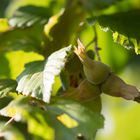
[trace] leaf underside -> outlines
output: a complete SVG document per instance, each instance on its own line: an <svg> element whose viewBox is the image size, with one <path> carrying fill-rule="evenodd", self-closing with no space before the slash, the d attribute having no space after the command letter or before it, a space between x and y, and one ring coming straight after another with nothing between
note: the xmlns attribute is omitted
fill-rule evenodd
<svg viewBox="0 0 140 140"><path fill-rule="evenodd" d="M45 24L47 22L48 18L49 17L51 13L49 12L47 8L43 7L33 6L34 5L30 5L22 7L21 7L15 11L15 12L12 18L10 18L9 22L12 27L27 27L31 26L36 23L41 24Z"/></svg>
<svg viewBox="0 0 140 140"><path fill-rule="evenodd" d="M129 49L132 48L134 48L136 53L139 54L140 52L140 36L139 32L140 18L140 10L132 10L134 11L122 12L110 15L104 15L99 17L98 20L99 24L104 28L108 28L112 30L113 32L113 37L114 41L120 44Z"/></svg>
<svg viewBox="0 0 140 140"><path fill-rule="evenodd" d="M65 64L67 61L68 52L72 51L71 50L71 46L67 47L66 47L60 50L55 52L49 56L46 62L43 73L43 101L48 102L49 102L51 94L52 88L53 85L55 81L55 77L60 74L61 70L64 68Z"/></svg>
<svg viewBox="0 0 140 140"><path fill-rule="evenodd" d="M55 80L54 80L56 76L60 74L61 70L63 69L65 64L67 60L66 58L68 54L69 53L66 53L71 51L71 46L69 46L53 53L54 54L50 55L46 61L38 61L30 63L26 65L25 66L25 70L21 73L17 79L18 83L17 89L16 90L24 95L29 96L31 96L42 100L46 102L49 102L51 94L53 83L54 85Z"/></svg>

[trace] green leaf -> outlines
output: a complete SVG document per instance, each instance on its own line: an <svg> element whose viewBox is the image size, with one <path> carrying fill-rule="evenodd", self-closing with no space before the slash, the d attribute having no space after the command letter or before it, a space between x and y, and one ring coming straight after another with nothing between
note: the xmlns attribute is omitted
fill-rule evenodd
<svg viewBox="0 0 140 140"><path fill-rule="evenodd" d="M49 56L46 62L45 67L43 73L43 101L48 102L49 102L51 94L52 88L53 85L55 81L55 77L60 74L61 70L64 68L65 64L67 61L68 52L70 52L72 48L73 47L69 46L64 48L63 48L60 50L55 52Z"/></svg>
<svg viewBox="0 0 140 140"><path fill-rule="evenodd" d="M39 25L36 24L32 26L24 29L20 29L18 28L10 30L6 32L0 34L0 52L7 51L17 50L32 51L39 53L43 53L41 45L41 43L43 36L42 31L43 33L43 27Z"/></svg>
<svg viewBox="0 0 140 140"><path fill-rule="evenodd" d="M96 113L92 111L88 108L81 104L75 101L71 100L58 99L48 107L48 111L56 115L58 120L63 124L66 128L63 128L59 125L54 126L58 129L56 132L56 137L58 137L59 139L72 140L70 139L76 140L76 137L78 137L78 135L82 135L85 139L95 140L94 139L97 129L103 127L103 116L98 113ZM71 119L72 120L66 119L65 114L66 116L68 115ZM78 122L77 123L77 124L73 122L74 121ZM66 135L64 133L70 133ZM67 128L69 128L69 129L70 130L66 129Z"/></svg>
<svg viewBox="0 0 140 140"><path fill-rule="evenodd" d="M3 107L7 106L10 102L11 101L14 99L10 96L5 96L7 97L0 98L0 109L5 108Z"/></svg>
<svg viewBox="0 0 140 140"><path fill-rule="evenodd" d="M32 101L31 103L31 99L27 97L22 97L24 96L20 97L19 97L11 102L8 106L1 110L0 113L1 114L5 116L9 116L14 118L15 121L19 121L27 123L28 130L28 134L29 133L36 137L37 136L38 136L42 139L47 140L53 140L54 135L54 131L48 124L47 120L49 119L47 113L42 110L38 107L33 107L34 103ZM30 105L29 104L30 101Z"/></svg>
<svg viewBox="0 0 140 140"><path fill-rule="evenodd" d="M104 28L106 29L107 28L111 29L113 32L114 33L113 36L114 41L120 44L129 49L130 48L134 48L136 53L139 54L140 52L140 36L139 32L140 18L140 10L132 10L134 11L122 12L110 15L104 15L99 17L98 20L99 24Z"/></svg>
<svg viewBox="0 0 140 140"><path fill-rule="evenodd" d="M26 140L23 134L21 133L23 132L21 132L16 128L10 125L6 125L5 127L5 124L1 122L0 125L0 138L4 138L6 140L17 140L18 137L18 140Z"/></svg>
<svg viewBox="0 0 140 140"><path fill-rule="evenodd" d="M2 67L0 69L0 77L1 79L5 78L9 78L11 74L11 72L8 60L6 57L6 54L4 53L0 53L0 64Z"/></svg>
<svg viewBox="0 0 140 140"><path fill-rule="evenodd" d="M15 80L9 79L1 79L0 82L0 98L6 96L11 92L15 92L16 90L17 82Z"/></svg>
<svg viewBox="0 0 140 140"><path fill-rule="evenodd" d="M36 62L32 62L25 65L25 70L19 75L17 79L18 83L17 89L16 90L24 95L29 96L29 95L33 97L35 97L39 99L42 99L43 97L42 93L43 79L43 73L44 65L44 61L34 61Z"/></svg>
<svg viewBox="0 0 140 140"><path fill-rule="evenodd" d="M14 27L16 26L17 27L23 27L21 28L28 26L30 26L36 23L41 24L45 24L47 22L48 18L51 14L49 10L47 8L43 7L39 7L31 5L29 5L27 6L21 7L15 11L15 12L13 16L9 21L10 25Z"/></svg>
<svg viewBox="0 0 140 140"><path fill-rule="evenodd" d="M85 11L77 4L75 4L75 1L71 1L69 5L62 9L60 13L51 17L48 22L45 26L44 31L46 36L45 41L44 47L45 45L47 52L46 50L46 55L48 56L55 51L56 51L63 47L68 46L71 40L73 41L74 39L74 41L78 38L75 38L75 35L78 30L80 27L80 23L83 22L83 21L85 17Z"/></svg>
<svg viewBox="0 0 140 140"><path fill-rule="evenodd" d="M0 18L3 17L1 18L5 17L7 7L8 7L10 2L12 1L9 0L1 0L0 9L1 13L0 11Z"/></svg>
<svg viewBox="0 0 140 140"><path fill-rule="evenodd" d="M95 134L97 130L103 126L103 116L98 113L96 113L79 103L75 101L70 100L58 99L53 99L51 104L44 104L36 100L37 101L29 99L31 98L25 97L19 97L11 102L8 106L0 110L0 114L7 116L14 117L16 122L17 121L22 121L27 123L28 131L30 134L38 136L43 139L50 140L54 139L67 140L77 140L77 137L80 136L84 137L86 139L94 140ZM41 105L42 109L37 106Z"/></svg>
<svg viewBox="0 0 140 140"><path fill-rule="evenodd" d="M68 53L71 49L71 46L69 46L53 53L54 54L50 55L46 61L47 62L42 61L38 61L30 63L26 65L25 66L25 70L21 73L17 79L18 82L17 91L23 94L23 95L30 96L40 99L48 103L51 95L52 87L55 81L55 77L60 74L61 70L63 69L65 64L67 60L66 58L68 55L67 51ZM45 66L45 68L44 69L44 64ZM47 63L45 64L43 63Z"/></svg>
<svg viewBox="0 0 140 140"><path fill-rule="evenodd" d="M134 38L130 38L121 34L117 33L119 32L114 32L113 35L114 42L118 43L123 46L129 50L130 49L135 49L136 54L139 54L140 52L140 40L138 40Z"/></svg>
<svg viewBox="0 0 140 140"><path fill-rule="evenodd" d="M88 11L89 10L93 10L93 11L97 10L101 10L110 6L114 4L119 1L122 1L120 0L83 0L81 1Z"/></svg>
<svg viewBox="0 0 140 140"><path fill-rule="evenodd" d="M21 50L28 51L34 51L39 53L43 53L42 51L41 42L43 38L43 28L45 23L48 18L50 13L48 12L47 8L42 7L38 7L30 5L28 6L22 7L18 9L15 13L15 14L9 21L10 24L15 27L15 26L22 27L22 28L15 28L8 31L0 34L0 51ZM27 26L24 29L23 27ZM35 35L37 34L38 36Z"/></svg>

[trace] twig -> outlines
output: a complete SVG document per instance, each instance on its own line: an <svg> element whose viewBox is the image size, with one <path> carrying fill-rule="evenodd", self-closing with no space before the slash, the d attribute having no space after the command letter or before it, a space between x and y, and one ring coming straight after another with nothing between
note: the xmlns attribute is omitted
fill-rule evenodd
<svg viewBox="0 0 140 140"><path fill-rule="evenodd" d="M14 121L14 117L10 118L5 124L5 126L6 126L12 122Z"/></svg>
<svg viewBox="0 0 140 140"><path fill-rule="evenodd" d="M95 40L94 37L85 47L87 48L89 46L96 41Z"/></svg>
<svg viewBox="0 0 140 140"><path fill-rule="evenodd" d="M95 36L86 46L86 48L92 44L93 43L95 43L95 48L94 46L95 50L95 51L98 61L101 61L101 56L100 58L99 50L100 50L102 49L98 47L98 41L97 32L95 26L93 26L93 31L94 29Z"/></svg>
<svg viewBox="0 0 140 140"><path fill-rule="evenodd" d="M98 38L96 28L94 25L93 28L95 35L94 39L95 45L95 51L98 61L101 61L101 58L99 52L100 48L98 46Z"/></svg>

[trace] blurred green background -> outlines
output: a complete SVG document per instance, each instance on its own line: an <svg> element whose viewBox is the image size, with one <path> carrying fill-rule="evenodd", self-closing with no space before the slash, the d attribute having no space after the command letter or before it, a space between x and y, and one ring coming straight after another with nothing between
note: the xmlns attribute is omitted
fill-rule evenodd
<svg viewBox="0 0 140 140"><path fill-rule="evenodd" d="M140 105L137 103L131 101L127 101L123 99L111 97L103 94L102 97L102 102L103 106L102 113L105 118L105 124L104 128L98 131L96 138L96 140L140 140L140 132L139 134L140 126L140 120L139 122L140 114ZM97 24L97 30L99 47L103 48L100 52L102 61L110 66L114 72L115 72L123 79L128 83L134 85L140 90L140 56L135 54L134 50L128 50L117 44L113 42L112 36L112 32L104 32ZM44 59L38 54L32 52L16 51L9 51L11 52L0 53L0 78L11 78L15 79L19 75L23 69L25 63L30 62L36 60L40 60ZM48 7L50 2L49 0L0 0L0 17L2 18L6 17L10 17L17 8L21 6L30 4L40 6ZM130 7L139 8L140 6L140 0L125 0L121 3L116 6L113 6L104 11L104 13L110 13L118 11L127 11ZM85 45L91 41L94 36L94 32L90 26L86 25L80 36L81 39ZM56 5L53 12L56 13L60 11L64 4L64 0L57 0ZM90 47L93 47L93 43ZM4 10L1 8L6 8ZM7 12L1 12L5 11ZM8 2L8 7L7 5Z"/></svg>

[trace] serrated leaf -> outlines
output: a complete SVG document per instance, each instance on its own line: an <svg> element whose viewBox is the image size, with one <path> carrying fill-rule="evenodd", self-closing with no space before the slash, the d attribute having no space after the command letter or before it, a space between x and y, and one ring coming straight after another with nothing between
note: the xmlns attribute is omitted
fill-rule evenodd
<svg viewBox="0 0 140 140"><path fill-rule="evenodd" d="M0 114L7 116L14 117L16 122L17 121L22 121L27 123L28 131L30 134L40 136L40 138L52 140L77 140L77 137L80 136L84 137L86 139L94 140L95 136L97 130L103 126L103 118L101 114L93 112L89 109L83 105L75 101L71 100L67 100L56 98L58 99L53 99L53 103L48 105L49 104L41 104L36 99L36 103L35 101L31 101L29 98L25 97L21 97L19 98L14 100L6 107L1 110L0 109ZM36 106L33 106L36 104L40 104L43 108L43 110ZM16 119L16 117L18 118L20 119Z"/></svg>
<svg viewBox="0 0 140 140"><path fill-rule="evenodd" d="M51 14L49 10L47 8L43 7L39 7L31 5L29 5L27 6L21 7L15 11L14 15L13 16L9 21L10 25L14 27L27 27L32 25L36 23L43 24L45 24L47 22L48 18Z"/></svg>
<svg viewBox="0 0 140 140"><path fill-rule="evenodd" d="M49 56L46 62L43 73L43 101L48 102L49 102L51 94L52 88L53 85L55 81L54 80L56 76L60 74L61 71L64 67L67 60L68 52L72 51L71 50L71 46L67 47L66 47L60 50L55 52Z"/></svg>
<svg viewBox="0 0 140 140"><path fill-rule="evenodd" d="M123 46L127 49L129 50L130 49L135 49L136 54L139 54L140 52L140 41L136 40L138 39L130 38L128 37L118 33L119 32L114 32L113 34L113 38L114 42L118 43Z"/></svg>
<svg viewBox="0 0 140 140"><path fill-rule="evenodd" d="M130 48L134 48L136 53L139 54L140 52L140 36L139 32L140 18L140 10L132 10L134 11L122 12L110 15L104 15L99 17L98 20L99 24L104 28L108 28L112 30L114 34L113 33L113 37L114 41L124 46L129 49Z"/></svg>
<svg viewBox="0 0 140 140"><path fill-rule="evenodd" d="M39 25L36 24L32 26L24 29L20 29L18 28L10 30L6 32L0 34L0 52L7 51L17 50L32 51L43 54L41 44L41 42L43 38L43 33L42 35L43 29L43 27ZM37 37L36 35L37 33Z"/></svg>
<svg viewBox="0 0 140 140"><path fill-rule="evenodd" d="M19 75L17 79L18 83L17 89L16 90L24 95L29 96L35 97L39 99L42 99L43 97L42 93L43 79L43 73L44 65L44 61L36 61L25 65L25 70Z"/></svg>
<svg viewBox="0 0 140 140"><path fill-rule="evenodd" d="M10 92L15 92L16 90L17 82L15 80L9 79L0 79L0 98L1 98L8 95Z"/></svg>
<svg viewBox="0 0 140 140"><path fill-rule="evenodd" d="M103 126L103 116L98 113L93 112L88 108L81 104L75 101L71 100L69 100L59 99L55 101L54 104L50 104L52 105L48 107L49 111L56 115L58 120L64 125L65 125L66 129L61 132L62 127L59 125L55 126L58 130L56 131L56 135L59 139L72 140L70 139L76 140L78 136L78 135L82 135L85 139L94 140L95 135L97 130ZM73 120L71 121L67 119L64 117L60 119L58 118L62 116L67 115ZM70 125L70 122L72 127L67 130L68 126L67 125L71 126ZM69 137L68 135L64 135L64 131L65 133L69 133ZM77 123L73 122L74 119Z"/></svg>
<svg viewBox="0 0 140 140"><path fill-rule="evenodd" d="M45 140L53 140L53 135L54 137L53 129L47 124L47 120L46 114L42 110L37 107L35 109L32 105L31 107L32 104L29 105L30 99L27 97L19 97L11 102L8 106L1 110L0 113L1 115L13 117L15 121L19 122L19 121L27 123L28 130L28 134L29 133L36 136L36 135L40 137ZM11 134L14 134L12 131Z"/></svg>
<svg viewBox="0 0 140 140"><path fill-rule="evenodd" d="M64 66L66 62L66 58L68 55L67 51L68 53L71 49L71 46L69 46L53 53L54 54L50 55L46 61L47 62L42 61L38 61L30 63L26 65L25 66L25 70L21 73L17 79L18 83L17 89L16 90L24 95L29 96L31 96L42 100L48 103L51 95L52 87L55 81L56 80L54 80L57 75L59 75ZM44 67L45 64L45 69Z"/></svg>

